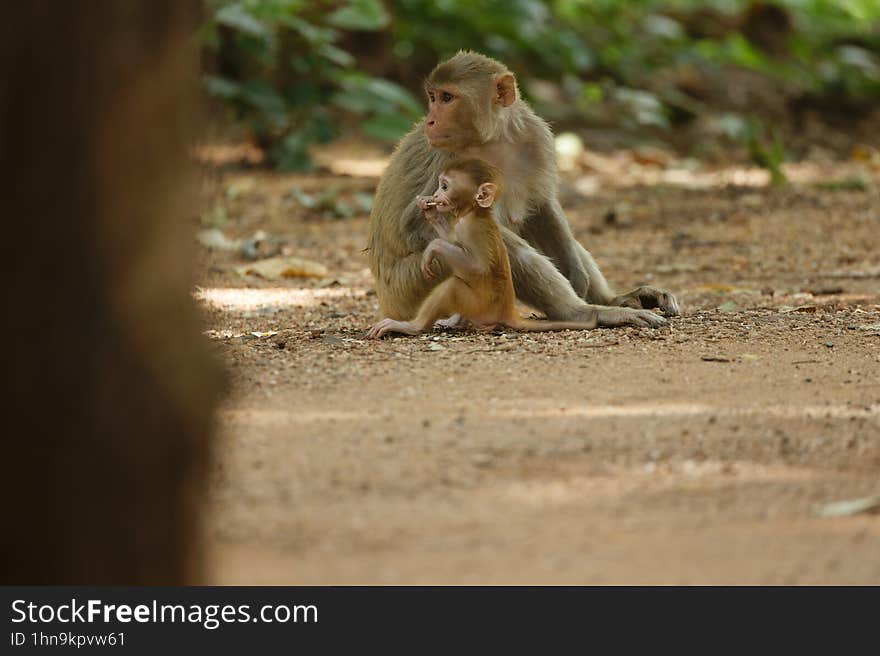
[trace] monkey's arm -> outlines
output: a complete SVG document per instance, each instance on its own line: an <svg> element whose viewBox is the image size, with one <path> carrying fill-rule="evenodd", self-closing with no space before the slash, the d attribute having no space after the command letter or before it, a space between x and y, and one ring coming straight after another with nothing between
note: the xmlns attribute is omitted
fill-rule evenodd
<svg viewBox="0 0 880 656"><path fill-rule="evenodd" d="M594 261L589 269L581 255L582 249L574 238L569 224L558 201L554 199L539 208L537 212L526 220L522 231L525 238L553 261L556 266L569 282L577 295L595 303L605 304L614 296Z"/></svg>
<svg viewBox="0 0 880 656"><path fill-rule="evenodd" d="M425 250L422 257L422 270L426 277L432 278L437 274L433 269L432 261L436 259L454 273L463 276L469 276L480 275L486 271L486 264L460 246L444 239L437 238L432 241Z"/></svg>

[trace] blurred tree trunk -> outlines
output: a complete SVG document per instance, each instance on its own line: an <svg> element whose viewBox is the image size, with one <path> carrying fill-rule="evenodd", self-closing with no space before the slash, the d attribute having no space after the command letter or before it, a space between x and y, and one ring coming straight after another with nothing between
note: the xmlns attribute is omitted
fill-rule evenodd
<svg viewBox="0 0 880 656"><path fill-rule="evenodd" d="M4 356L2 399L6 421L0 467L0 510L4 536L0 550L0 584L172 584L199 579L199 527L213 409L220 377L208 353L191 296L191 212L185 198L189 180L187 151L195 118L196 56L193 40L197 15L194 4L177 0L95 0L85 3L31 0L0 5L0 157L5 275L2 332Z"/></svg>

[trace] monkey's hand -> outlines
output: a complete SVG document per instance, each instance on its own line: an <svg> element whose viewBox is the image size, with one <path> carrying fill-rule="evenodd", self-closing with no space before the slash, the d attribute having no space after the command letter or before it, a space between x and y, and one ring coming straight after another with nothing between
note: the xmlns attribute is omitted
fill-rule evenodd
<svg viewBox="0 0 880 656"><path fill-rule="evenodd" d="M423 212L426 219L433 224L439 214L436 206L436 202L434 201L432 196L418 196L416 199L418 205Z"/></svg>
<svg viewBox="0 0 880 656"><path fill-rule="evenodd" d="M437 204L431 196L422 196L417 198L419 205L422 209L426 220L435 230L438 236L445 240L449 240L451 233L451 228L447 216L439 212L437 208Z"/></svg>
<svg viewBox="0 0 880 656"><path fill-rule="evenodd" d="M421 265L422 272L427 278L431 279L435 277L438 273L436 269L437 264L435 259L437 255L436 240L432 240L422 254Z"/></svg>

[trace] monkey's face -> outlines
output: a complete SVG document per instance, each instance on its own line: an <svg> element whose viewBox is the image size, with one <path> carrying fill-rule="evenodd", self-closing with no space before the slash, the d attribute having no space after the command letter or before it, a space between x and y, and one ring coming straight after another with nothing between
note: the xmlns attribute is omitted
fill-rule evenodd
<svg viewBox="0 0 880 656"><path fill-rule="evenodd" d="M453 150L472 144L478 140L479 134L475 127L471 109L466 97L455 87L450 85L441 87L430 87L426 89L428 97L429 110L425 120L425 132L431 146L443 150Z"/></svg>
<svg viewBox="0 0 880 656"><path fill-rule="evenodd" d="M439 212L452 214L456 216L471 207L475 186L465 173L458 171L445 171L440 174L438 187L432 197Z"/></svg>
<svg viewBox="0 0 880 656"><path fill-rule="evenodd" d="M473 179L465 172L456 170L442 172L439 177L439 185L432 197L438 211L458 217L476 207L487 209L493 206L497 189L496 183L488 182L477 185Z"/></svg>

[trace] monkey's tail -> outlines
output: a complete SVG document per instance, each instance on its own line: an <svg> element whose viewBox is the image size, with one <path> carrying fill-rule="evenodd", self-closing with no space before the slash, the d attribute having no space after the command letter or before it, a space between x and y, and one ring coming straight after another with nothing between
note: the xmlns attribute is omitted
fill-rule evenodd
<svg viewBox="0 0 880 656"><path fill-rule="evenodd" d="M590 322L550 321L525 319L520 317L511 328L532 332L561 331L564 330L590 330L597 327L598 321L594 320Z"/></svg>

